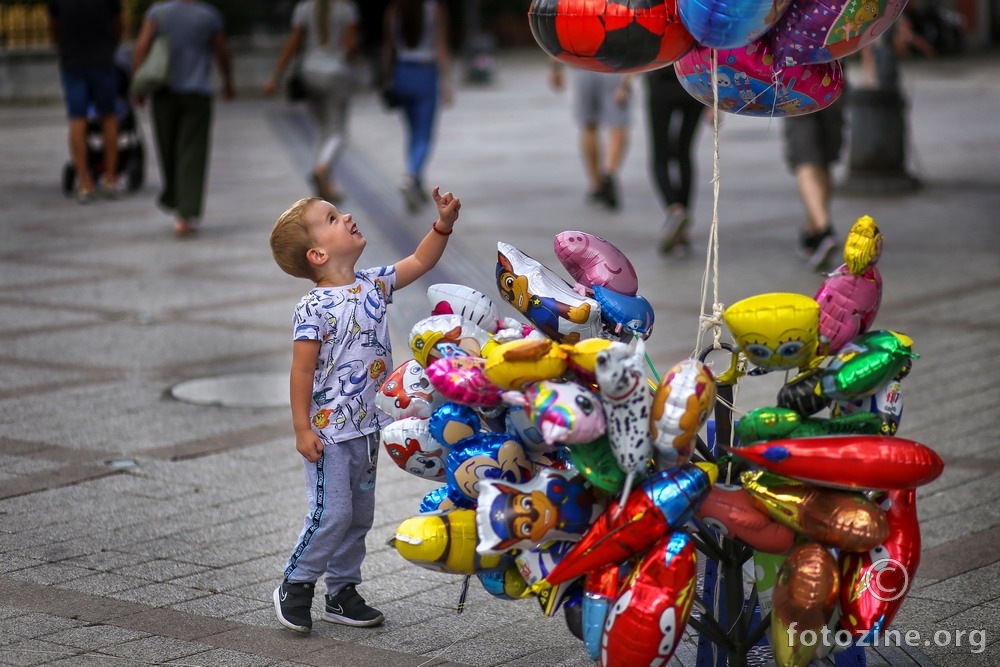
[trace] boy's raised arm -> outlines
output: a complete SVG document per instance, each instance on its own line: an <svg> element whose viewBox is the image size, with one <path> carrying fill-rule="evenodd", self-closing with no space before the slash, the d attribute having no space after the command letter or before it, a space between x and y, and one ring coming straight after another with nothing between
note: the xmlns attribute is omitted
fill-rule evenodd
<svg viewBox="0 0 1000 667"><path fill-rule="evenodd" d="M440 188L435 186L432 193L440 215L430 230L411 255L398 261L395 265L397 275L395 289L400 289L410 284L431 270L441 258L458 217L461 206L461 201L450 192L440 194Z"/></svg>

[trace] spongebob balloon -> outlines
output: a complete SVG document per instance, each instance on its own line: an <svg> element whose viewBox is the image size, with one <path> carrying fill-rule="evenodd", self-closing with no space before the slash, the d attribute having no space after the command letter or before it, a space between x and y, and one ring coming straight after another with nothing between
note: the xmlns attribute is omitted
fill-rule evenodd
<svg viewBox="0 0 1000 667"><path fill-rule="evenodd" d="M808 365L817 353L820 306L815 300L804 295L793 293L767 293L743 299L725 310L723 319L735 338L736 344L752 363L766 370L785 370Z"/></svg>

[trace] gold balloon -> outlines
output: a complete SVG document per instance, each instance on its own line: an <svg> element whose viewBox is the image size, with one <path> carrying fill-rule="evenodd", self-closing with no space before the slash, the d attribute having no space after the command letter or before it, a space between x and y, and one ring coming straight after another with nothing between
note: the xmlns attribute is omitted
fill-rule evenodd
<svg viewBox="0 0 1000 667"><path fill-rule="evenodd" d="M826 546L852 551L867 551L879 545L888 537L889 527L885 512L877 505L858 493L820 487L764 471L748 471L741 474L741 482L758 508L802 535Z"/></svg>
<svg viewBox="0 0 1000 667"><path fill-rule="evenodd" d="M770 638L776 665L780 667L805 667L816 653L820 643L820 631L829 621L836 607L839 590L839 576L836 560L824 547L815 543L807 543L793 549L779 569L773 595L773 606Z"/></svg>

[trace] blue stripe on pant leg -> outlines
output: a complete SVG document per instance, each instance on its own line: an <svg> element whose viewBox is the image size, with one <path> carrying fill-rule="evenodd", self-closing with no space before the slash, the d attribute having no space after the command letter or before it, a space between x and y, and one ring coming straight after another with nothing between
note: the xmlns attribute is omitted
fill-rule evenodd
<svg viewBox="0 0 1000 667"><path fill-rule="evenodd" d="M312 514L312 519L309 527L304 530L299 542L293 552L284 573L284 579L289 580L296 568L298 561L309 544L313 536L319 529L324 509L325 495L325 473L324 468L325 452L315 464L316 468L316 506Z"/></svg>

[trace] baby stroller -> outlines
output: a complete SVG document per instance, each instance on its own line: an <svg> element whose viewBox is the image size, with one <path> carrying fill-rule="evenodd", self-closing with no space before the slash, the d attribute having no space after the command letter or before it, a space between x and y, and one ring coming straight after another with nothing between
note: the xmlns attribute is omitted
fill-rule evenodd
<svg viewBox="0 0 1000 667"><path fill-rule="evenodd" d="M119 83L116 110L119 122L118 155L118 175L129 192L137 190L145 183L145 151L140 128L135 111L130 102L129 97L130 67L116 57ZM104 152L101 120L92 106L88 113L86 134L88 167L95 183L103 173ZM72 196L76 184L77 172L71 159L64 167L62 178L62 188L65 195Z"/></svg>

